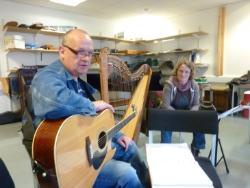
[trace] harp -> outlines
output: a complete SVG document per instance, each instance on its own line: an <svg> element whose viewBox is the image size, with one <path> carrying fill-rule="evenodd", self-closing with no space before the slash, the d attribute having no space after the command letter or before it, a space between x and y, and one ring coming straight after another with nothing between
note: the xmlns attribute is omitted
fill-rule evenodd
<svg viewBox="0 0 250 188"><path fill-rule="evenodd" d="M120 119L124 119L132 113L132 106L136 107L137 112L136 116L126 127L122 129L122 132L136 141L139 135L140 130L148 93L149 87L152 71L150 67L146 64L142 65L135 71L131 72L127 66L120 58L116 56L110 55L108 50L105 48L101 50L99 57L100 72L101 98L115 107L115 118L119 120Z"/></svg>

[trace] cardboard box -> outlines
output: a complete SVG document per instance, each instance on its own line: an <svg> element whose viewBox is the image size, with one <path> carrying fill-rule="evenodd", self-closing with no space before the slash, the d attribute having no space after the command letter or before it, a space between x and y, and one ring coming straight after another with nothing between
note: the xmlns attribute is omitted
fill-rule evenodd
<svg viewBox="0 0 250 188"><path fill-rule="evenodd" d="M10 91L9 84L9 78L7 77L0 77L0 81L1 87L0 89L2 90L3 94L7 95L11 94L8 92Z"/></svg>
<svg viewBox="0 0 250 188"><path fill-rule="evenodd" d="M14 48L26 49L25 48L25 42L22 37L23 36L16 35L12 35L14 36L8 36L4 37L4 41L5 49Z"/></svg>
<svg viewBox="0 0 250 188"><path fill-rule="evenodd" d="M141 55L146 53L149 51L141 50L119 50L119 53L125 53L127 55Z"/></svg>

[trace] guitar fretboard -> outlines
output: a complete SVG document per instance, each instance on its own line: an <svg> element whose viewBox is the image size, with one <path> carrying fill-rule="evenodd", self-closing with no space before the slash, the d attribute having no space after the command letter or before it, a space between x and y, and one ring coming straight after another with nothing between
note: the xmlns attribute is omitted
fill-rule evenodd
<svg viewBox="0 0 250 188"><path fill-rule="evenodd" d="M128 123L135 117L136 113L135 111L131 114L125 119L119 122L107 132L107 136L108 140L110 139L119 131Z"/></svg>

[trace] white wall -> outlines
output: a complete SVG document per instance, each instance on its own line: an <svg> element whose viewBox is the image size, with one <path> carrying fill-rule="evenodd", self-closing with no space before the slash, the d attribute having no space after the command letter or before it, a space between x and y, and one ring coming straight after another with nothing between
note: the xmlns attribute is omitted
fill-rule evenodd
<svg viewBox="0 0 250 188"><path fill-rule="evenodd" d="M70 13L26 5L5 1L0 1L0 18L3 23L14 20L29 25L35 22L41 22L47 25L61 25L76 26L86 30L92 35L113 36L115 33L123 31L127 39L135 39L143 37L144 39L155 38L172 35L197 31L201 30L209 33L209 35L201 37L199 41L199 46L195 40L185 40L179 43L180 47L175 43L164 46L155 46L153 47L165 49L177 47L183 48L194 47L198 47L209 50L202 56L201 61L210 65L206 74L211 80L220 81L229 81L231 78L240 76L246 73L250 68L250 55L249 51L250 43L250 1L245 1L226 6L225 48L224 53L224 69L223 76L219 77L215 77L215 67L217 40L217 36L218 14L219 8L216 8L170 18L147 15L146 20L142 17L130 18L115 20L105 20L93 18L77 14ZM44 55L42 61L40 54L29 54L24 55L16 54L11 54L9 60L11 66L20 66L20 62L24 64L46 64L56 58L56 54L48 56ZM0 52L1 69L6 68L1 65L4 60L5 62L4 53ZM102 47L108 45L102 42L95 44Z"/></svg>
<svg viewBox="0 0 250 188"><path fill-rule="evenodd" d="M150 18L143 22L142 20L138 25L140 19L138 17L115 20L114 28L115 32L125 31L125 35L129 38L143 36L145 39L173 35L181 33L195 32L196 31L201 30L209 33L209 35L200 38L199 47L204 49L208 49L208 51L201 59L203 63L209 64L209 68L206 74L211 81L228 81L235 77L238 77L247 73L247 70L250 70L250 52L249 54L250 46L250 1L244 1L232 4L226 6L225 42L224 55L224 69L223 76L217 77L215 75L215 67L217 44L217 39L218 17L219 8L216 8L170 18L160 18L152 14ZM195 45L195 41L189 42L182 42L180 48L186 49L190 45L191 49ZM178 46L172 41L165 45L165 49L169 50ZM156 46L156 48L162 49L163 47ZM139 34L143 31L143 35Z"/></svg>
<svg viewBox="0 0 250 188"><path fill-rule="evenodd" d="M248 69L250 71L250 2L239 3L234 5L228 6L226 14L227 18L226 21L225 44L225 52L224 56L225 60L224 73L226 75L231 75L236 76L246 74Z"/></svg>
<svg viewBox="0 0 250 188"><path fill-rule="evenodd" d="M69 13L62 11L56 11L51 9L47 9L40 7L36 7L24 4L15 3L6 1L0 1L0 5L1 9L0 14L0 27L4 24L9 21L17 21L20 25L21 23L25 24L30 25L36 22L40 22L45 25L60 26L76 26L79 28L84 29L92 35L113 36L111 22L105 20L93 18L77 14ZM6 71L15 67L21 67L23 63L23 65L27 65L48 64L56 59L59 56L55 53L43 53L41 57L41 53L20 53L22 52L8 53L6 57L6 52L1 47L0 51L0 76L6 76L9 74ZM56 37L46 36L35 36L31 34L22 34L27 42L32 42L36 41L38 45L43 44L47 42L58 46L60 39ZM5 111L14 110L10 101L9 102L9 98L3 95L0 86L0 113ZM0 41L3 42L3 32L0 32ZM105 43L100 45L100 47L107 45ZM10 34L19 34L17 33L7 33ZM2 42L0 46L2 47Z"/></svg>
<svg viewBox="0 0 250 188"><path fill-rule="evenodd" d="M133 38L132 34L134 34L137 38L143 30L143 39L148 39L157 38L174 35L199 31L204 31L210 34L208 35L199 37L199 39L180 39L163 43L151 44L146 48L149 50L158 51L156 50L163 51L173 50L177 48L188 49L197 48L208 49L207 53L201 56L201 62L209 65L208 69L207 74L212 75L214 74L215 65L214 67L216 48L217 30L218 8L213 8L215 9L211 9L190 14L187 14L170 18L153 16L140 24L134 24L138 18L128 18L121 20L116 20L114 29L118 32L125 31L125 35L129 38ZM149 17L149 15L146 16Z"/></svg>
<svg viewBox="0 0 250 188"><path fill-rule="evenodd" d="M22 23L30 25L36 22L40 22L45 25L64 26L76 26L87 31L92 35L98 35L100 34L104 36L110 36L112 33L110 29L111 23L106 20L98 19L81 15L63 11L58 11L41 7L37 7L25 4L14 3L5 1L0 1L0 5L1 9L0 14L0 18L5 20L5 22L10 21L18 21L18 23Z"/></svg>
<svg viewBox="0 0 250 188"><path fill-rule="evenodd" d="M105 20L93 18L77 14L69 13L62 11L57 11L40 7L36 7L25 4L23 6L22 4L4 1L0 1L0 5L1 9L0 14L1 25L3 26L6 22L11 21L17 21L20 25L21 23L25 24L30 25L37 22L41 22L45 25L60 26L75 26L79 28L83 29L87 31L92 35L97 35L112 36L111 23ZM5 59L5 54L2 53L0 58L1 62L6 61L8 64L5 66L1 64L1 70L2 76L6 76L6 68L19 67L23 64L25 65L40 64L47 64L56 59L58 54L43 54L43 58L41 58L40 53L35 54L30 53L26 54L16 53L8 54L8 59ZM28 34L22 34L24 37L26 42L34 43L34 39L38 46L48 43L52 43L53 45L58 46L59 44L59 40L61 40L56 37L50 36L44 36ZM9 33L8 31L8 35L19 34L17 33ZM20 58L15 58L18 56Z"/></svg>
<svg viewBox="0 0 250 188"><path fill-rule="evenodd" d="M217 25L218 9L211 9L204 11L180 16L172 18L164 18L169 20L167 21L172 23L175 28L171 29L175 31L174 35L193 32L199 31L203 31L208 33L208 35L198 37L197 39L195 38L180 39L173 41L165 42L165 50L172 50L178 48L184 49L188 49L199 48L209 50L205 53L201 54L201 62L209 65L207 72L207 74L214 74L214 70L215 54L216 41ZM166 29L165 34L169 31ZM154 30L157 31L157 28Z"/></svg>
<svg viewBox="0 0 250 188"><path fill-rule="evenodd" d="M58 11L41 7L37 7L25 4L22 4L5 1L0 1L0 5L1 9L0 14L0 26L4 24L9 21L17 21L20 25L21 23L25 24L30 25L36 22L40 22L45 25L58 26L75 26L85 30L91 35L113 37L114 35L114 31L112 22L108 20L98 19L81 15L63 11ZM32 53L34 52L27 53L17 52L13 53L8 53L6 57L6 51L0 51L0 61L2 62L0 66L0 76L4 76L9 75L7 71L15 67L18 68L24 65L45 65L50 63L55 60L59 56L55 53L43 53L41 57L41 53ZM19 35L21 34L24 38L25 42L32 43L36 43L37 47L48 43L52 44L57 47L59 46L61 37L42 35L38 35L27 33L26 35L25 33L7 32L6 35ZM96 41L95 39L94 44L96 48L101 48L107 46L111 48L127 49L129 48L127 43L123 43L115 44L115 42L105 41ZM4 36L4 32L0 32L0 42Z"/></svg>
<svg viewBox="0 0 250 188"><path fill-rule="evenodd" d="M77 26L86 29L90 34L94 35L113 36L114 33L125 31L125 38L140 38L142 37L146 39L160 37L170 35L175 35L179 33L183 33L192 32L200 30L208 32L210 35L202 37L199 43L200 48L208 49L208 51L202 58L202 62L209 64L207 75L213 76L215 73L215 66L217 34L218 8L196 12L192 14L183 15L176 17L168 18L160 17L156 15L150 16L148 14L145 21L141 16L119 20L103 20L65 12L14 3L5 1L1 1L0 4L5 9L1 9L0 16L4 21L16 20L20 23L30 24L36 22L46 23L46 25L62 25ZM250 66L248 49L250 45L250 38L248 34L250 30L250 1L246 1L226 6L226 17L225 40L224 63L224 71L223 76L230 77L240 76L246 73ZM186 47L187 43L181 44ZM191 45L196 45L196 41ZM100 44L100 46L105 46L105 44Z"/></svg>

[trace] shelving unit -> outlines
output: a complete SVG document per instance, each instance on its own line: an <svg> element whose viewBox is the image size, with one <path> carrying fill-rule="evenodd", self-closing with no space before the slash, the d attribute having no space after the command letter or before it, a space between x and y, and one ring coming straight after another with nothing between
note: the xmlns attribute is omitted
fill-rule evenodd
<svg viewBox="0 0 250 188"><path fill-rule="evenodd" d="M159 50L153 53L148 53L144 55L145 57L150 58L153 60L157 59L160 65L162 65L167 61L172 61L174 65L177 63L180 58L191 59L195 62L201 62L199 61L195 61L201 58L208 50L209 49L204 49L200 48L200 40L209 33L201 31L196 32L187 33L176 35L149 40L145 40L139 41L145 45L155 45L152 47L150 46L148 50L153 49L157 49ZM200 63L196 63L194 64L195 66L196 76L199 77L203 76L207 70L209 66L208 64ZM167 79L170 75L165 72L167 72L166 67L167 66L160 66L157 70L161 71L161 79L163 80ZM189 46L187 45L180 45L181 43L185 44L185 41L186 42L190 43L190 47L194 47L192 48L186 49L182 49L183 46ZM167 71L171 72L171 70Z"/></svg>
<svg viewBox="0 0 250 188"><path fill-rule="evenodd" d="M54 53L58 53L58 50L52 50L38 49L26 49L14 48L10 48L5 51L10 52L39 52Z"/></svg>
<svg viewBox="0 0 250 188"><path fill-rule="evenodd" d="M204 68L208 67L208 64L202 63L195 63L195 65L194 63L195 67L199 67L203 68L204 66Z"/></svg>
<svg viewBox="0 0 250 188"><path fill-rule="evenodd" d="M136 43L136 41L131 40L127 40L115 38L110 37L98 36L91 36L92 39L97 40L104 40L118 42L134 43Z"/></svg>
<svg viewBox="0 0 250 188"><path fill-rule="evenodd" d="M119 56L139 56L136 54L129 54L117 52L118 53L110 53L110 55ZM94 52L95 55L99 55L99 52Z"/></svg>
<svg viewBox="0 0 250 188"><path fill-rule="evenodd" d="M122 59L127 61L129 58L128 62L135 62L134 60L138 61L139 59L151 57L155 58L159 57L174 56L179 57L183 55L195 53L204 54L208 49L199 49L199 41L202 36L208 35L208 33L201 31L197 32L185 33L182 34L164 37L148 40L139 40L135 41L102 36L91 36L95 43L98 43L99 40L102 45L106 40L109 47L114 45L116 50L122 50L127 52L121 53L111 53L112 55L121 56ZM5 50L2 45L2 50L4 58L1 58L6 62L2 62L2 66L1 70L4 73L10 71L14 66L31 65L35 64L52 62L51 60L58 57L55 55L51 55L58 53L58 50L32 49L28 49L10 48ZM30 40L35 43L40 43L45 42L47 38L51 39L48 42L54 41L54 46L60 45L60 39L66 33L61 32L45 30L31 29L7 26L2 31L3 37L7 32L12 34L15 33L22 35L27 38L30 37ZM175 50L163 51L163 48L156 53L141 53L143 54L130 53L127 51L133 51L133 46L136 50L141 45L145 47L148 45L153 45L157 41L158 43L166 41L165 45L169 44L166 40L174 39L177 43L186 38L192 38L198 41L198 45L194 46L196 48L191 49ZM152 80L152 86L155 88L150 88L151 90L154 89L159 90L163 86L159 84L160 75L159 72L160 71L159 66L152 66L153 73ZM88 75L93 77L94 81L99 75L99 67L94 63L92 67L91 67ZM208 65L202 64L195 65L204 69L208 67ZM124 46L126 50L117 48L117 44ZM96 52L94 54L98 55L100 53ZM48 37L52 35L52 38ZM102 48L101 44L99 48Z"/></svg>
<svg viewBox="0 0 250 188"><path fill-rule="evenodd" d="M8 73L11 69L16 68L14 69L19 68L24 65L31 65L46 64L47 62L46 60L51 61L49 60L53 60L57 57L55 56L51 56L48 54L54 54L58 53L58 50L48 50L40 48L34 49L11 48L4 49L4 46L2 46L3 56L3 60L1 70L2 75ZM35 29L21 28L11 26L5 27L4 27L2 31L3 36L11 34L9 35L13 35L13 33L17 33L18 35L22 35L26 37L27 37L28 41L25 42L30 42L35 44L37 41L39 46L45 41L50 42L50 40L49 36L55 37L59 37L57 38L53 38L52 40L52 44L56 46L59 44L60 38L61 37L62 37L64 33L62 32L58 32L41 30ZM23 35L25 34L31 34L29 35ZM45 37L45 40L42 38ZM19 59L20 56L20 61Z"/></svg>
<svg viewBox="0 0 250 188"><path fill-rule="evenodd" d="M62 36L66 33L64 32L62 32L46 30L40 29L42 30L36 29L21 28L17 27L9 26L5 28L4 27L4 31L9 32L14 32L27 33L40 34L47 35ZM90 36L95 40L105 40L109 41L120 42L135 43L136 41L120 39L116 38L100 36Z"/></svg>
<svg viewBox="0 0 250 188"><path fill-rule="evenodd" d="M198 32L185 33L177 35L170 36L159 38L148 40L128 40L110 37L100 36L90 36L95 40L103 40L119 42L136 43L146 42L149 43L157 41L160 41L174 39L174 40L183 38L196 37L196 38L201 36L208 35L208 33L202 31L198 31ZM39 34L50 35L61 36L65 34L64 32L60 32L54 31L33 29L23 28L22 28L10 26L4 28L4 31L13 32L19 32L28 33Z"/></svg>
<svg viewBox="0 0 250 188"><path fill-rule="evenodd" d="M182 50L178 50L166 51L155 53L148 53L144 54L145 56L160 55L177 53L190 53L194 52L199 53L203 53L209 50L205 49L199 49L195 48L197 49Z"/></svg>
<svg viewBox="0 0 250 188"><path fill-rule="evenodd" d="M22 28L10 26L7 27L6 28L5 26L4 31L9 32L14 32L27 33L40 34L47 35L62 36L64 35L64 32L60 32L45 30L34 29Z"/></svg>
<svg viewBox="0 0 250 188"><path fill-rule="evenodd" d="M201 36L208 35L208 33L202 31L198 31L196 32L186 33L175 35L164 37L154 39L148 40L139 40L135 42L153 42L167 40L172 40L172 39L174 40L184 38L196 37L196 38Z"/></svg>
<svg viewBox="0 0 250 188"><path fill-rule="evenodd" d="M200 63L194 63L195 69L197 70L195 70L196 72L195 76L198 78L203 76L207 70L209 66L208 64Z"/></svg>
<svg viewBox="0 0 250 188"><path fill-rule="evenodd" d="M150 43L154 44L156 41L159 42L172 39L177 40L177 43L180 39L189 38L193 38L198 40L203 36L208 35L208 33L201 31L196 31L198 32L193 32L180 34L171 36L164 37L148 40L136 40L138 41L120 39L111 37L99 36L91 36L93 40L102 41L110 41L115 42L115 49L117 43L122 42L137 45L139 45L143 43L149 45ZM154 53L131 54L125 53L110 53L113 55L124 57L136 57L134 58L141 57L150 57L152 56L157 58L158 56L167 55L179 57L185 54L197 53L200 54L204 53L208 50L206 49L200 49L198 45L198 48L190 49L177 50L161 51ZM39 34L42 35L55 36L60 37L64 35L64 32L51 31L47 30L32 29L26 28L22 28L10 26L4 28L3 32L29 33L34 34L34 37ZM41 53L41 60L42 58L42 53L58 53L58 50L33 49L25 49L12 48L4 50L8 53L16 52L27 53L25 52L32 53ZM202 66L209 66L207 65L199 65L199 67ZM100 53L96 52L94 54L98 55ZM153 68L158 70L158 67Z"/></svg>
<svg viewBox="0 0 250 188"><path fill-rule="evenodd" d="M57 36L60 37L64 35L66 33L62 32L53 31L45 30L32 29L26 28L22 28L10 26L6 27L5 27L3 32L10 32L25 33L29 33L37 35L38 34L53 36ZM24 49L14 48L6 49L6 50L8 53L15 52L31 52L38 53L36 52L47 53L56 53L59 51L57 50L53 50L35 49ZM116 38L100 36L91 36L93 40L108 41L112 41L116 43L119 42L131 43L135 43L135 41L129 40L120 39ZM112 53L112 55L121 56L136 56L134 55L130 55L123 53ZM95 54L100 54L97 52L95 52Z"/></svg>

